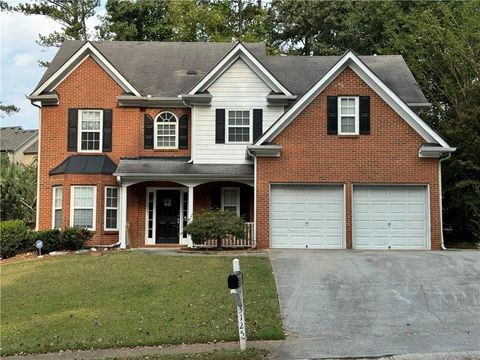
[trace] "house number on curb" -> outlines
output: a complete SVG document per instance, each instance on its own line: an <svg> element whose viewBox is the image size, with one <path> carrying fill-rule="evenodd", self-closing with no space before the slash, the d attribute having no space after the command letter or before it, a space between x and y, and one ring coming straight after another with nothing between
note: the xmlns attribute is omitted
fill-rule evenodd
<svg viewBox="0 0 480 360"><path fill-rule="evenodd" d="M238 326L239 332L240 350L246 350L246 339L247 341L244 313L243 288L243 275L240 270L240 264L238 259L233 259L233 272L229 274L227 281L230 292L233 295L237 308Z"/></svg>

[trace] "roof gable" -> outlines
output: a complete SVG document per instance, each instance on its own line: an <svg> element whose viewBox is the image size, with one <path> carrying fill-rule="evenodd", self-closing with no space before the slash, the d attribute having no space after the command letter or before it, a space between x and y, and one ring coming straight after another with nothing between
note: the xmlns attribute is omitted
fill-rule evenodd
<svg viewBox="0 0 480 360"><path fill-rule="evenodd" d="M140 97L140 93L130 83L107 59L98 49L89 42L86 42L77 50L54 72L48 77L43 80L30 96L38 96L44 92L51 92L71 73L89 57L93 58L126 92L130 92Z"/></svg>
<svg viewBox="0 0 480 360"><path fill-rule="evenodd" d="M448 144L432 129L400 98L373 72L352 52L347 52L344 56L339 59L324 75L267 130L257 141L254 145L259 145L271 141L307 107L311 102L314 99L348 66L390 106L424 139L428 142L438 144L445 148L449 148Z"/></svg>
<svg viewBox="0 0 480 360"><path fill-rule="evenodd" d="M24 145L33 138L38 136L38 130L25 130L20 126L15 126L11 127L4 127L0 128L0 151L16 151Z"/></svg>
<svg viewBox="0 0 480 360"><path fill-rule="evenodd" d="M291 96L292 94L266 69L264 65L253 56L242 43L238 43L210 72L206 74L204 78L189 91L188 95L204 92L211 85L240 58L257 74L257 76L261 79L275 92Z"/></svg>

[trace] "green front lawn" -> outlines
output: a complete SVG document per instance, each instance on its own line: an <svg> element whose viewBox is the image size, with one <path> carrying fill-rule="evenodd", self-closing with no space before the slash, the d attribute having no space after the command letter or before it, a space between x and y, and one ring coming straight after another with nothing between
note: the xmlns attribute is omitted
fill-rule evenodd
<svg viewBox="0 0 480 360"><path fill-rule="evenodd" d="M1 337L2 355L20 352L45 352L72 349L82 349L145 345L191 343L199 343L217 340L234 341L238 339L235 305L226 285L226 276L231 270L233 257L201 256L166 256L150 255L137 252L108 253L102 256L71 256L5 264L1 265ZM247 333L249 339L283 339L283 334L274 280L268 257L240 257L241 266L244 273Z"/></svg>

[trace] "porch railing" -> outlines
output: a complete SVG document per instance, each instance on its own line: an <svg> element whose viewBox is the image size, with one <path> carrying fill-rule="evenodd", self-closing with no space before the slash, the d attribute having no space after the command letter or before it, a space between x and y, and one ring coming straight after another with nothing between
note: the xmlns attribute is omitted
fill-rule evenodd
<svg viewBox="0 0 480 360"><path fill-rule="evenodd" d="M230 236L222 240L222 247L227 248L255 248L256 244L254 238L254 222L245 222L245 235L244 239L239 239L234 236ZM193 246L196 248L213 248L217 246L217 240L209 240L202 244L194 244Z"/></svg>

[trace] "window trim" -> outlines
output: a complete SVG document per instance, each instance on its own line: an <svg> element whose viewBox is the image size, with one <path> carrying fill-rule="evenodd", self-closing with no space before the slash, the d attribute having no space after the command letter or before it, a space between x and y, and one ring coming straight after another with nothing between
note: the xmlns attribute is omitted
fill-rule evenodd
<svg viewBox="0 0 480 360"><path fill-rule="evenodd" d="M359 135L359 96L339 96L337 100L337 104L338 112L337 117L338 135L349 136L354 136ZM355 101L355 115L354 113L355 121L355 131L353 132L342 132L341 123L342 116L346 116L345 117L349 116L351 117L353 115L342 115L341 108L341 101L348 99L354 99Z"/></svg>
<svg viewBox="0 0 480 360"><path fill-rule="evenodd" d="M93 201L94 199L93 208L93 215L92 228L86 228L91 231L95 231L96 227L96 219L97 197L97 186L95 185L72 185L70 188L70 226L74 228L74 209L78 209L74 207L74 202L75 190L78 188L85 188L83 187L93 188ZM77 208L79 209L89 209L91 208Z"/></svg>
<svg viewBox="0 0 480 360"><path fill-rule="evenodd" d="M224 206L224 191L227 190L234 190L237 192L236 201L237 199L236 208L236 213L239 217L240 215L240 187L222 187L221 190L221 211L225 211ZM228 205L226 206L230 206L232 205Z"/></svg>
<svg viewBox="0 0 480 360"><path fill-rule="evenodd" d="M225 111L225 144L242 145L248 144L252 144L253 134L253 109L251 108L226 108ZM229 138L229 128L231 127L235 128L240 126L230 126L229 123L229 112L231 111L248 111L249 113L249 139L247 142L243 141L243 142L230 141Z"/></svg>
<svg viewBox="0 0 480 360"><path fill-rule="evenodd" d="M78 126L77 143L77 152L82 153L102 153L103 151L103 110L99 109L79 109L78 112L78 121L77 128ZM100 131L99 142L99 149L97 150L82 150L81 146L82 138L81 136L82 134L81 124L83 119L82 114L84 112L89 112L87 111L92 111L99 112L100 114L100 128L99 133ZM88 132L94 132L92 131L85 131Z"/></svg>
<svg viewBox="0 0 480 360"><path fill-rule="evenodd" d="M104 189L104 212L103 210L104 216L104 222L103 220L104 226L104 231L118 231L119 229L118 225L119 221L119 216L118 218L119 212L119 195L120 191L118 186L105 186ZM107 189L117 189L117 206L115 207L107 207ZM116 227L114 228L107 228L107 210L116 210L117 212L117 216Z"/></svg>
<svg viewBox="0 0 480 360"><path fill-rule="evenodd" d="M61 185L56 185L52 187L52 229L60 229L62 228L63 214L63 186ZM62 189L62 195L60 207L56 207L55 204L56 196L56 192L58 189ZM61 218L60 225L59 227L55 227L55 216L56 210L61 210L62 214Z"/></svg>
<svg viewBox="0 0 480 360"><path fill-rule="evenodd" d="M154 149L163 150L176 150L178 149L179 137L179 119L176 114L171 111L162 111L155 116L154 123L154 142L153 147ZM157 145L158 141L158 128L157 123L160 116L161 115L166 113L169 113L173 115L175 119L175 146L165 147L166 146L160 147Z"/></svg>

